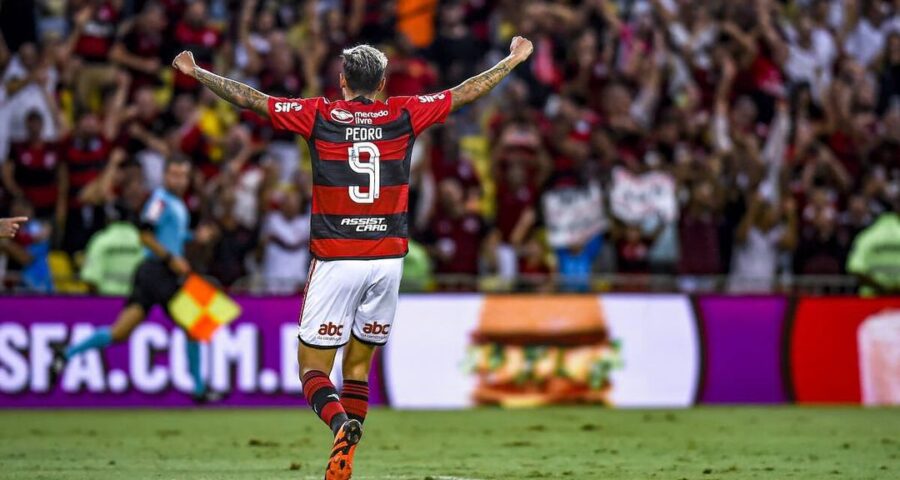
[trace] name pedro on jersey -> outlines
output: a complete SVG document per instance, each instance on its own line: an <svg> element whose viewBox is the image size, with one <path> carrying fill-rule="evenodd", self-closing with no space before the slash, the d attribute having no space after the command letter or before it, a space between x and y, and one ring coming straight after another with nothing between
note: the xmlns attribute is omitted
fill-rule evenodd
<svg viewBox="0 0 900 480"><path fill-rule="evenodd" d="M384 217L364 217L360 218L345 218L341 220L341 226L356 226L355 230L358 232L380 232L387 231L388 226L386 225Z"/></svg>
<svg viewBox="0 0 900 480"><path fill-rule="evenodd" d="M345 130L345 140L355 142L379 140L383 138L382 128L378 127L347 127Z"/></svg>

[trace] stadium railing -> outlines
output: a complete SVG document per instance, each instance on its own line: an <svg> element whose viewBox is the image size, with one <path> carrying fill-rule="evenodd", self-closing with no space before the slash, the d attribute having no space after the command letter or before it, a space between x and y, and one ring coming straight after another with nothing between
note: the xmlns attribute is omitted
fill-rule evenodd
<svg viewBox="0 0 900 480"><path fill-rule="evenodd" d="M692 276L659 274L613 274L598 274L587 277L569 277L557 275L521 275L511 278L492 275L439 274L419 279L405 278L400 290L409 293L450 292L516 293L539 292L546 293L619 292L761 294L849 295L857 293L859 284L856 278L848 275L780 275L773 279L757 279L723 275ZM232 294L261 296L270 295L293 295L302 291L303 285L293 281L265 278L260 275L252 275L240 279L227 289ZM88 286L74 276L53 276L57 288L55 294L66 295L80 295L89 294ZM0 284L0 295L47 293L29 291L14 274L7 274Z"/></svg>
<svg viewBox="0 0 900 480"><path fill-rule="evenodd" d="M522 275L512 278L489 275L484 276L443 274L415 280L405 279L401 290L408 293L439 292L475 292L498 293L537 292L554 293L601 292L658 292L758 294L773 293L819 295L855 294L859 286L855 277L844 275L784 275L764 280L725 275L687 276L656 274L646 275L624 274L601 274L588 277L573 277L530 275ZM242 278L230 288L231 293L256 295L263 294L289 294L302 290L302 285L294 285L276 280L257 277Z"/></svg>

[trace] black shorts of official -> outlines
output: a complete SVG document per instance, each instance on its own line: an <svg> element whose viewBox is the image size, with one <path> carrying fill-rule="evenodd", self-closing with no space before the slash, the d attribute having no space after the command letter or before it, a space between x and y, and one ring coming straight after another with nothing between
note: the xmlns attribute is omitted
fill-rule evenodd
<svg viewBox="0 0 900 480"><path fill-rule="evenodd" d="M177 292L181 285L179 277L167 267L161 259L147 259L140 264L135 272L131 294L127 301L127 305L138 304L147 312L155 305L159 305L168 312L168 303Z"/></svg>

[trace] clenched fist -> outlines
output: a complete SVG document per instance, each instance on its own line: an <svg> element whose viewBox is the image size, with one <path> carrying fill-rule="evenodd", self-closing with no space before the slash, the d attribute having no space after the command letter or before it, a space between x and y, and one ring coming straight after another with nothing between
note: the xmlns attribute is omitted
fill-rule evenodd
<svg viewBox="0 0 900 480"><path fill-rule="evenodd" d="M193 77L195 72L196 64L193 55L190 51L183 51L174 58L172 65L173 67L185 75Z"/></svg>
<svg viewBox="0 0 900 480"><path fill-rule="evenodd" d="M520 36L517 36L512 39L510 47L510 53L517 61L521 62L527 59L533 51L533 46L532 42L525 38Z"/></svg>

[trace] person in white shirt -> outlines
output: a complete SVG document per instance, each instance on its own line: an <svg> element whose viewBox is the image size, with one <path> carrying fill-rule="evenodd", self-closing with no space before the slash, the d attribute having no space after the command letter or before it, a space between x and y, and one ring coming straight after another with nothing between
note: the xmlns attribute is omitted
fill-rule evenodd
<svg viewBox="0 0 900 480"><path fill-rule="evenodd" d="M758 193L750 202L746 213L737 230L728 286L729 291L735 293L766 292L770 290L777 271L779 254L783 250L793 250L797 241L797 232L796 205L792 198L786 198L780 210L769 200L763 199Z"/></svg>
<svg viewBox="0 0 900 480"><path fill-rule="evenodd" d="M831 72L836 53L834 43L830 33L823 29L816 29L810 17L804 16L797 20L795 30L789 32L790 41L788 47L788 55L784 67L789 79L795 83L805 82L810 84L815 98L820 99L823 92L831 81Z"/></svg>
<svg viewBox="0 0 900 480"><path fill-rule="evenodd" d="M310 216L304 210L300 193L295 190L289 190L283 196L280 209L269 214L265 219L261 234L264 254L262 271L266 289L270 293L294 293L305 282L309 265Z"/></svg>

